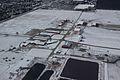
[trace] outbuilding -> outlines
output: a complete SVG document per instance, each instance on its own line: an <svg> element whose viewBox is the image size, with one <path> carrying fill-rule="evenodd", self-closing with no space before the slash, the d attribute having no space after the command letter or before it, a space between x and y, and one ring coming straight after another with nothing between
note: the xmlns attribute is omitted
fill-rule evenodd
<svg viewBox="0 0 120 80"><path fill-rule="evenodd" d="M74 25L79 26L86 26L87 24L87 22L83 21L79 21Z"/></svg>
<svg viewBox="0 0 120 80"><path fill-rule="evenodd" d="M74 10L78 10L87 11L95 9L95 5L87 4L77 4L79 5L75 6Z"/></svg>

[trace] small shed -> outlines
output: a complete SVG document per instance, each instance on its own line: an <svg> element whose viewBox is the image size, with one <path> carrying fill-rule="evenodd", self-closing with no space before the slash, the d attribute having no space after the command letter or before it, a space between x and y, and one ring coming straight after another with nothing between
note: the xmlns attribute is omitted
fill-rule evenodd
<svg viewBox="0 0 120 80"><path fill-rule="evenodd" d="M83 21L79 21L74 25L79 26L86 26L87 24L87 22Z"/></svg>
<svg viewBox="0 0 120 80"><path fill-rule="evenodd" d="M92 23L87 24L87 26L99 27L100 25L100 24L96 22L92 22Z"/></svg>
<svg viewBox="0 0 120 80"><path fill-rule="evenodd" d="M87 4L77 4L79 5L75 6L74 10L81 10L86 11L91 10L95 8L95 5Z"/></svg>
<svg viewBox="0 0 120 80"><path fill-rule="evenodd" d="M74 30L75 32L79 32L80 30L81 29L76 27Z"/></svg>

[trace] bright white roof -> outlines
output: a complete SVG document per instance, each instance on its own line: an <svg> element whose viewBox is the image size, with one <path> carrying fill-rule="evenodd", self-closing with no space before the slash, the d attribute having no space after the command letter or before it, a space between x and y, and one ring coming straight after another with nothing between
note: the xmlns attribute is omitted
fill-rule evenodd
<svg viewBox="0 0 120 80"><path fill-rule="evenodd" d="M47 58L50 54L52 51L53 50L43 49L31 49L28 53L27 55L35 57Z"/></svg>
<svg viewBox="0 0 120 80"><path fill-rule="evenodd" d="M52 39L62 39L63 37L63 35L56 34L52 36Z"/></svg>
<svg viewBox="0 0 120 80"><path fill-rule="evenodd" d="M74 31L80 31L80 28L75 28Z"/></svg>
<svg viewBox="0 0 120 80"><path fill-rule="evenodd" d="M90 7L94 7L96 5L84 4L79 4L73 9L86 9Z"/></svg>
<svg viewBox="0 0 120 80"><path fill-rule="evenodd" d="M65 40L66 40L78 43L80 41L81 37L81 35L76 34L70 37L66 37Z"/></svg>
<svg viewBox="0 0 120 80"><path fill-rule="evenodd" d="M85 22L83 21L79 21L75 24L77 25L80 24L81 25Z"/></svg>

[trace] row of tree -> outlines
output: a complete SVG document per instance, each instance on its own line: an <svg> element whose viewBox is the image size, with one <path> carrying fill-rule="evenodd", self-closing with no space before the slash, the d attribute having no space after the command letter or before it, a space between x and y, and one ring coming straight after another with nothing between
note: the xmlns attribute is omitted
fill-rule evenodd
<svg viewBox="0 0 120 80"><path fill-rule="evenodd" d="M23 13L31 10L40 5L41 5L42 1L40 0L0 0L0 21L3 20L14 17L15 16Z"/></svg>

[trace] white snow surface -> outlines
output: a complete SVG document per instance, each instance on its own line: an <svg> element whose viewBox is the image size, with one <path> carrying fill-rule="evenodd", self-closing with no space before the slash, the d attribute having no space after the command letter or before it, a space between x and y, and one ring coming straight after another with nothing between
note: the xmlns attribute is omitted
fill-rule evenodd
<svg viewBox="0 0 120 80"><path fill-rule="evenodd" d="M9 50L7 49L11 48L11 44L13 47L18 47L21 42L27 39L26 37L20 37L14 36L10 36L4 37L6 36L0 36L0 50L4 49L5 50ZM0 28L0 30L1 30L1 29Z"/></svg>
<svg viewBox="0 0 120 80"><path fill-rule="evenodd" d="M120 25L120 11L114 10L97 10L94 12L83 12L83 13L80 19L91 20L104 24L109 24L116 25Z"/></svg>
<svg viewBox="0 0 120 80"><path fill-rule="evenodd" d="M27 55L34 57L47 58L50 54L52 51L53 50L43 49L31 49L28 53Z"/></svg>
<svg viewBox="0 0 120 80"><path fill-rule="evenodd" d="M83 43L95 45L108 47L119 48L120 48L120 44L119 46L120 42L120 31L116 31L110 30L99 28L91 27L87 27L84 31L83 35L86 39L85 38Z"/></svg>
<svg viewBox="0 0 120 80"><path fill-rule="evenodd" d="M32 29L43 29L51 27L55 27L54 26L52 23L57 20L65 19L76 20L78 18L80 11L72 11L56 10L43 10L39 9L39 10L34 11L21 16L10 20L0 24L0 33L1 33L16 34L14 33L19 32L19 34L25 34L26 32L31 30Z"/></svg>

